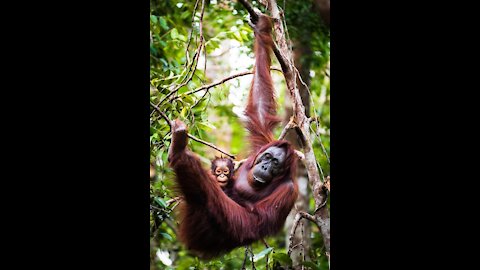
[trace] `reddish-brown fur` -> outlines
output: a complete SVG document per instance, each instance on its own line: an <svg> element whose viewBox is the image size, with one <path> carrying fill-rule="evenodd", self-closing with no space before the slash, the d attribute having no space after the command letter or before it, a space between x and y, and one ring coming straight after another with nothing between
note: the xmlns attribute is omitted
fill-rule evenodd
<svg viewBox="0 0 480 270"><path fill-rule="evenodd" d="M185 125L177 120L172 127L172 143L169 154L170 166L174 169L179 187L184 196L185 200L181 207L181 217L179 233L179 237L189 250L204 258L210 258L229 251L234 248L248 244L270 235L276 234L282 227L288 214L291 210L297 197L297 185L294 179L296 164L296 159L292 146L286 141L274 141L272 130L279 123L276 113L275 93L270 73L270 53L273 42L271 36L271 23L268 17L261 16L255 28L256 41L255 46L256 64L254 76L245 113L247 117L246 127L250 132L250 140L252 152L249 158L237 171L233 179L233 185L230 196L223 192L213 175L202 168L199 160L193 153L186 149L187 138ZM283 147L286 151L285 170L264 187L254 187L248 184L249 175L257 155L272 146Z"/></svg>

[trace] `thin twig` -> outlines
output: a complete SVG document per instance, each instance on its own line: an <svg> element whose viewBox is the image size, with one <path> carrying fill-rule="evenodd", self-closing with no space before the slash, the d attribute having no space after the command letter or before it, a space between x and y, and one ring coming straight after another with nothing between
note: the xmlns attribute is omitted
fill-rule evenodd
<svg viewBox="0 0 480 270"><path fill-rule="evenodd" d="M244 270L246 269L245 266L247 258L248 252L248 246L245 246L245 254L243 262L241 269Z"/></svg>
<svg viewBox="0 0 480 270"><path fill-rule="evenodd" d="M162 117L166 121L170 128L171 131L171 128L172 124L170 120L162 110L160 110L160 108L154 104L152 103L154 102L150 102L150 105L156 110L157 110Z"/></svg>
<svg viewBox="0 0 480 270"><path fill-rule="evenodd" d="M325 179L325 178L323 170L318 161L314 161L316 162L316 165L318 169L321 176L321 179ZM322 184L324 183L320 182L320 186L324 185Z"/></svg>
<svg viewBox="0 0 480 270"><path fill-rule="evenodd" d="M288 131L289 130L297 127L293 116L292 116L287 124L282 131L278 139L279 140L283 140L286 135L286 134ZM295 150L295 153L299 159L299 160L303 161L305 160L305 156L301 151L297 150Z"/></svg>
<svg viewBox="0 0 480 270"><path fill-rule="evenodd" d="M254 256L253 249L250 245L249 247L250 253L251 254L252 270L256 270L254 262Z"/></svg>
<svg viewBox="0 0 480 270"><path fill-rule="evenodd" d="M190 95L203 90L207 90L218 85L222 84L227 81L238 77L246 75L253 74L251 71L247 71L235 74L234 74L223 79L214 83L208 84L209 85L204 85L198 88L188 92L185 92L185 93L181 95L184 96ZM182 96L177 96L177 97L170 99L173 100L180 98Z"/></svg>
<svg viewBox="0 0 480 270"><path fill-rule="evenodd" d="M292 251L296 248L300 246L303 246L303 243L301 242L297 244L296 243L293 247L292 245Z"/></svg>
<svg viewBox="0 0 480 270"><path fill-rule="evenodd" d="M225 151L210 143L202 140L190 134L187 136L193 140L208 146L228 156L233 159L235 159L235 156Z"/></svg>
<svg viewBox="0 0 480 270"><path fill-rule="evenodd" d="M185 96L193 94L203 90L207 90L211 88L219 85L225 83L225 82L235 78L247 75L253 74L253 71L245 71L235 74L231 75L222 79L219 81L206 85L204 85L196 89L183 93L181 96L173 97L170 101L181 98L183 96ZM282 72L282 70L276 67L271 67L271 70Z"/></svg>
<svg viewBox="0 0 480 270"><path fill-rule="evenodd" d="M295 71L297 74L297 76L302 84L308 92L309 94L310 100L312 103L313 105L313 99L309 88L305 82L304 82L298 69L295 66ZM323 152L326 157L328 163L330 166L330 160L328 155L326 151L322 141L320 137L317 133L314 132L314 133L319 140L319 142L321 146ZM319 128L319 121L318 117L313 118L316 120L317 126L317 131ZM314 105L313 107L315 114L316 116L317 114L315 107Z"/></svg>
<svg viewBox="0 0 480 270"><path fill-rule="evenodd" d="M306 212L300 211L302 212L299 212L302 218L304 218L316 224L320 227L320 226L318 222L316 217Z"/></svg>
<svg viewBox="0 0 480 270"><path fill-rule="evenodd" d="M158 105L159 105L166 101L169 97L178 92L178 90L187 84L192 78L197 68L198 62L198 60L200 56L202 48L204 48L203 43L204 43L203 30L203 19L205 4L205 0L202 0L202 5L200 18L199 23L200 39L200 43L195 52L192 63L191 63L186 74L186 80L176 87L159 102ZM192 69L193 66L193 71Z"/></svg>
<svg viewBox="0 0 480 270"><path fill-rule="evenodd" d="M190 61L189 56L188 50L190 45L192 36L194 29L194 20L196 13L197 8L198 6L199 0L197 0L194 7L192 18L191 22L192 28L189 35L188 42L186 48L186 52L185 52L187 60L185 63L184 67L186 68L186 67L189 62Z"/></svg>
<svg viewBox="0 0 480 270"><path fill-rule="evenodd" d="M302 84L308 91L311 97L311 93L308 86L307 85L303 80L299 71L296 67L294 67L295 71L296 72L299 79Z"/></svg>
<svg viewBox="0 0 480 270"><path fill-rule="evenodd" d="M211 143L204 141L196 137L189 133L187 133L187 136L191 139L198 142L208 146L228 156L233 159L235 159L235 156L219 148ZM160 114L166 121L169 125L171 130L172 123L171 122L165 114L165 113L160 110L156 105L151 102L150 101L150 105L157 110Z"/></svg>
<svg viewBox="0 0 480 270"><path fill-rule="evenodd" d="M209 94L209 93L208 89L202 96L201 98L197 99L197 100L191 108L193 109L193 108L197 106L200 102L201 101L204 99L207 94Z"/></svg>
<svg viewBox="0 0 480 270"><path fill-rule="evenodd" d="M178 201L171 207L171 211L172 211L183 201L180 201L182 200Z"/></svg>
<svg viewBox="0 0 480 270"><path fill-rule="evenodd" d="M203 44L204 60L204 74L207 74L207 52L205 43Z"/></svg>
<svg viewBox="0 0 480 270"><path fill-rule="evenodd" d="M296 125L294 121L294 117L292 116L287 124L282 131L278 139L279 140L283 140L289 130L295 127Z"/></svg>
<svg viewBox="0 0 480 270"><path fill-rule="evenodd" d="M234 162L235 166L235 171L236 171L242 166L245 161L247 161L247 159L244 159Z"/></svg>
<svg viewBox="0 0 480 270"><path fill-rule="evenodd" d="M306 219L316 224L319 228L321 227L319 223L315 217L303 211L299 211L295 216L292 225L291 230L289 236L289 244L288 253L289 257L290 255L293 250L297 245L293 245L293 238L300 221L302 218Z"/></svg>
<svg viewBox="0 0 480 270"><path fill-rule="evenodd" d="M162 211L164 210L153 205L150 205L150 207L158 211Z"/></svg>
<svg viewBox="0 0 480 270"><path fill-rule="evenodd" d="M165 202L167 207L168 207L174 202L176 202L176 205L173 205L170 210L173 210L176 206L177 205L183 200L183 197L179 196L174 198L173 198ZM153 205L150 205L150 207L154 209L159 211L163 211L164 210Z"/></svg>
<svg viewBox="0 0 480 270"><path fill-rule="evenodd" d="M314 212L315 213L317 212L327 204L328 198L326 195L324 201L319 207L317 207Z"/></svg>
<svg viewBox="0 0 480 270"><path fill-rule="evenodd" d="M302 238L301 236L302 250L303 258L303 262L305 262L305 253L304 236L304 222L301 222L301 234ZM304 270L304 266L302 263L301 269Z"/></svg>
<svg viewBox="0 0 480 270"><path fill-rule="evenodd" d="M169 218L168 218L164 220L166 224L170 227L175 235L179 235L178 234L176 227L172 221L171 217Z"/></svg>
<svg viewBox="0 0 480 270"><path fill-rule="evenodd" d="M269 248L270 247L264 238L261 239L266 248Z"/></svg>
<svg viewBox="0 0 480 270"><path fill-rule="evenodd" d="M171 204L173 202L179 202L183 200L183 197L179 196L176 197L166 201L167 206Z"/></svg>
<svg viewBox="0 0 480 270"><path fill-rule="evenodd" d="M291 230L289 236L289 244L288 253L286 253L290 256L292 251L294 247L293 242L293 238L295 234L296 228L297 230L298 224L299 222L302 217L299 211L295 216L292 225Z"/></svg>
<svg viewBox="0 0 480 270"><path fill-rule="evenodd" d="M330 166L330 161L329 156L324 146L320 136L319 132L314 132L313 128L311 128L312 132L315 134L318 139L324 155L325 155L327 161ZM319 126L317 125L317 131L319 131ZM316 119L317 124L318 122L318 119Z"/></svg>
<svg viewBox="0 0 480 270"><path fill-rule="evenodd" d="M266 270L270 269L269 268L269 255L270 253L266 255ZM267 249L270 248L270 247L264 238L261 239Z"/></svg>
<svg viewBox="0 0 480 270"><path fill-rule="evenodd" d="M285 58L282 54L276 43L275 44L274 42L273 51L278 61L281 66L282 70L284 73L288 71L288 66L286 62L285 63Z"/></svg>
<svg viewBox="0 0 480 270"><path fill-rule="evenodd" d="M258 20L259 15L258 14L254 9L253 7L248 1L244 0L238 0L238 2L239 2L243 5L250 15L250 20L251 18L252 23L256 24Z"/></svg>

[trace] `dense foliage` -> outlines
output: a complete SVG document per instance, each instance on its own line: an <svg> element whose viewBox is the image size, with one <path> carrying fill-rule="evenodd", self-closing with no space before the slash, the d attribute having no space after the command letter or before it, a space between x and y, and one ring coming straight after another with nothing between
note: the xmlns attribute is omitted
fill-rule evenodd
<svg viewBox="0 0 480 270"><path fill-rule="evenodd" d="M151 0L150 26L151 32L150 59L150 100L170 120L179 118L187 124L190 134L235 155L238 161L246 156L247 145L244 139L245 131L241 123L239 114L244 106L249 86L251 75L240 76L211 88L195 92L199 87L219 81L233 74L251 70L253 62L253 32L248 23L248 14L237 1L215 0L205 1L202 29L204 40L200 55L196 54L200 44L200 21L203 1L187 0ZM154 173L150 184L151 208L151 269L241 269L246 252L246 248L238 248L223 257L207 262L200 260L186 251L176 237L177 219L175 193L174 176L167 165L167 152L171 137L169 125L157 110L152 108L150 120L150 158ZM311 115L319 116L320 122L312 124L316 157L325 175L329 175L329 165L320 143L320 139L328 154L330 147L330 83L327 75L329 71L329 32L320 23L318 16L304 16L311 9L312 1L292 1L296 4L279 2L280 7L284 8L290 39L300 39L306 33L311 34L311 54L303 57L310 57L311 95ZM267 258L271 269L275 265L287 266L292 262L286 254L285 234L265 239L271 248L266 248L261 241L252 245L256 269L265 269ZM311 261L304 263L313 269L328 269L322 252L323 244L317 228L312 228ZM207 158L202 160L207 168L210 160L220 153L201 143L189 140L189 148ZM279 113L284 115L285 85L282 74L277 71L272 71L279 98ZM247 269L251 269L251 262L246 262ZM259 9L264 10L259 4L254 3ZM276 132L277 136L281 131L281 126ZM274 61L273 66L280 66Z"/></svg>

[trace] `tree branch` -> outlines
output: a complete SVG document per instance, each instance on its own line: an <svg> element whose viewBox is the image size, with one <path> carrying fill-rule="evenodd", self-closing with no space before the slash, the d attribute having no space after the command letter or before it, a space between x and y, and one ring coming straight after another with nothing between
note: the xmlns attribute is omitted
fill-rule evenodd
<svg viewBox="0 0 480 270"><path fill-rule="evenodd" d="M287 72L288 70L288 66L286 62L285 57L281 54L280 49L279 49L277 44L275 43L274 42L273 51L274 53L281 66L283 72Z"/></svg>
<svg viewBox="0 0 480 270"><path fill-rule="evenodd" d="M323 152L329 165L330 165L330 159L328 153L327 153L322 141L321 137L320 136L319 132L315 132L314 131L312 127L311 129L314 134L318 139ZM317 124L317 129L318 131L320 130L318 125ZM316 122L318 123L318 118Z"/></svg>
<svg viewBox="0 0 480 270"><path fill-rule="evenodd" d="M294 121L294 120L293 116L292 116L287 124L282 131L278 139L279 140L283 140L289 130L295 127L296 125Z"/></svg>
<svg viewBox="0 0 480 270"><path fill-rule="evenodd" d="M223 150L208 142L202 140L190 134L187 136L193 140L208 146L228 156L233 159L235 159L235 156Z"/></svg>
<svg viewBox="0 0 480 270"><path fill-rule="evenodd" d="M245 246L245 253L243 263L241 268L242 270L246 270L245 266L247 258L248 252L248 246Z"/></svg>
<svg viewBox="0 0 480 270"><path fill-rule="evenodd" d="M313 103L313 101L311 93L309 88L305 82L303 80L300 73L296 67L295 66L295 71L300 81L305 88L308 92L312 103ZM330 160L328 155L326 151L320 136L316 133L314 131L314 133L319 140L319 142L321 146L323 152L326 157L328 163L330 166ZM321 128L319 127L320 117L315 116L308 119L309 120L309 124L313 121L315 121L317 125L317 129ZM317 115L315 108L314 106L315 115Z"/></svg>
<svg viewBox="0 0 480 270"><path fill-rule="evenodd" d="M299 211L295 216L293 222L289 236L289 242L288 253L286 253L290 256L292 251L293 251L294 246L293 243L293 238L295 234L297 228L300 220L302 217Z"/></svg>
<svg viewBox="0 0 480 270"><path fill-rule="evenodd" d="M250 246L249 245L249 249L251 256L252 270L256 270L254 262L254 255L253 248Z"/></svg>
<svg viewBox="0 0 480 270"><path fill-rule="evenodd" d="M293 250L299 244L295 245L293 243L293 238L297 229L298 225L302 218L310 221L314 223L320 229L321 229L321 225L320 223L315 216L314 216L302 211L300 211L295 215L289 236L289 242L288 255L290 255Z"/></svg>
<svg viewBox="0 0 480 270"><path fill-rule="evenodd" d="M194 75L198 64L198 60L200 56L202 48L204 48L203 24L203 19L205 4L205 0L202 0L202 4L201 13L199 21L199 31L200 41L199 45L196 50L191 63L186 73L187 79L175 88L161 100L158 104L159 105L166 101L169 97L178 92L178 90L184 86L189 82L190 82ZM193 66L193 70L192 72L192 68ZM187 48L188 50L188 45Z"/></svg>
<svg viewBox="0 0 480 270"><path fill-rule="evenodd" d="M286 72L284 71L285 80L293 102L293 116L302 134L305 141L303 152L305 155L305 163L309 180L313 195L316 209L323 204L326 198L325 194L322 190L323 179L320 176L319 170L313 149L310 132L310 122L305 114L305 109L296 82L296 74L293 62L288 59L293 59L285 38L282 22L280 18L280 13L277 6L276 0L269 0L268 8L274 19L274 23L275 37L282 55L288 65ZM330 219L327 207L321 207L315 214L315 219L318 220L317 225L319 225L327 252L330 253Z"/></svg>
<svg viewBox="0 0 480 270"><path fill-rule="evenodd" d="M228 156L233 159L235 159L235 156L219 148L211 143L204 141L196 137L189 133L186 135L193 140L208 146ZM166 121L169 125L171 130L172 123L168 118L163 111L160 110L158 106L157 106L151 102L150 101L150 105L156 110L160 113L160 114Z"/></svg>
<svg viewBox="0 0 480 270"><path fill-rule="evenodd" d="M183 93L182 96L185 96L193 94L203 90L207 90L207 91L211 88L217 86L235 78L247 75L253 74L253 71L245 71L235 74L231 75L222 79L219 81L206 85L204 85L198 88L188 92ZM272 67L269 69L281 72L283 71L280 68L276 67ZM176 96L178 97L171 98L170 101L181 98L181 96Z"/></svg>
<svg viewBox="0 0 480 270"><path fill-rule="evenodd" d="M259 14L253 10L252 6L245 0L239 0L244 6L250 14L251 22L248 22L249 26L253 29L255 28L255 25L258 20L258 18ZM277 60L278 60L282 70L284 73L288 71L288 64L277 45L274 41L273 49L272 47L274 53L276 56ZM248 10L251 9L252 11ZM254 16L251 15L254 14ZM255 15L255 20L254 18Z"/></svg>
<svg viewBox="0 0 480 270"><path fill-rule="evenodd" d="M160 111L160 108L156 105L151 102L150 103L150 104L161 116L166 121L170 128L171 131L172 124L171 121L161 109Z"/></svg>
<svg viewBox="0 0 480 270"><path fill-rule="evenodd" d="M287 124L282 131L278 139L279 140L283 140L289 130L294 128L298 128L293 117L294 116L292 116ZM295 154L296 154L300 161L304 162L305 158L305 156L301 151L295 150Z"/></svg>
<svg viewBox="0 0 480 270"><path fill-rule="evenodd" d="M196 1L193 12L192 13L192 17L191 22L192 28L189 35L188 42L187 44L185 53L186 57L186 61L184 66L185 68L187 67L187 63L190 61L189 56L188 50L189 48L192 37L192 35L194 30L193 23L194 25L194 20L196 13L197 8L198 6L199 0L196 0Z"/></svg>
<svg viewBox="0 0 480 270"><path fill-rule="evenodd" d="M171 203L176 202L180 202L184 199L183 198L182 196L179 196L175 197L171 199L166 201L167 206L169 206Z"/></svg>
<svg viewBox="0 0 480 270"><path fill-rule="evenodd" d="M245 0L238 0L238 2L239 2L243 5L250 15L250 19L255 25L258 21L258 13L254 10L253 6L247 1Z"/></svg>

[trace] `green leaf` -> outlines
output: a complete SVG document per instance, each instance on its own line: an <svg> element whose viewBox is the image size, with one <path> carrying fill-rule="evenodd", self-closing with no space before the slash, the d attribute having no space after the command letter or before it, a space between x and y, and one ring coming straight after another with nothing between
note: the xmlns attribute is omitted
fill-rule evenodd
<svg viewBox="0 0 480 270"><path fill-rule="evenodd" d="M155 15L151 15L150 18L150 19L155 25L157 22L157 17Z"/></svg>
<svg viewBox="0 0 480 270"><path fill-rule="evenodd" d="M209 131L213 129L216 129L216 127L211 124L207 122L198 122L197 124L199 128L202 128L202 130Z"/></svg>
<svg viewBox="0 0 480 270"><path fill-rule="evenodd" d="M179 34L177 29L175 27L171 32L170 34L172 39L177 39Z"/></svg>
<svg viewBox="0 0 480 270"><path fill-rule="evenodd" d="M314 263L310 261L306 261L302 262L303 265L309 267L314 270L320 269L319 266L318 266Z"/></svg>
<svg viewBox="0 0 480 270"><path fill-rule="evenodd" d="M157 159L157 163L159 167L163 167L164 165L162 157L163 156L164 150L162 149L158 152L157 156L156 161Z"/></svg>
<svg viewBox="0 0 480 270"><path fill-rule="evenodd" d="M171 241L173 241L173 239L169 234L165 233L161 232L163 233L160 233L163 237Z"/></svg>
<svg viewBox="0 0 480 270"><path fill-rule="evenodd" d="M152 30L155 35L154 36L154 37L160 33L160 28L154 26L153 28L152 26Z"/></svg>
<svg viewBox="0 0 480 270"><path fill-rule="evenodd" d="M164 17L159 17L160 24L161 26L164 30L168 30L168 26L166 21Z"/></svg>
<svg viewBox="0 0 480 270"><path fill-rule="evenodd" d="M213 45L217 44L221 42L221 40L215 37L210 39L204 44L207 46L210 44Z"/></svg>
<svg viewBox="0 0 480 270"><path fill-rule="evenodd" d="M182 97L182 101L188 104L189 104L193 105L195 101L194 101L193 97L192 97L189 95L185 95L183 96Z"/></svg>
<svg viewBox="0 0 480 270"><path fill-rule="evenodd" d="M178 37L178 39L186 42L187 41L187 37L181 34L179 34Z"/></svg>
<svg viewBox="0 0 480 270"><path fill-rule="evenodd" d="M219 48L220 48L220 43L215 41L213 41L206 44L207 53L210 53L214 51Z"/></svg>
<svg viewBox="0 0 480 270"><path fill-rule="evenodd" d="M269 247L254 255L254 259L253 257L254 262L256 262L261 259L265 257L268 254L272 252L273 248L271 247Z"/></svg>
<svg viewBox="0 0 480 270"><path fill-rule="evenodd" d="M167 67L168 66L168 62L163 58L160 58L160 60L164 65L165 66Z"/></svg>
<svg viewBox="0 0 480 270"><path fill-rule="evenodd" d="M273 256L274 259L280 262L289 265L287 266L291 266L292 265L292 261L290 257L287 254L283 253L274 253Z"/></svg>
<svg viewBox="0 0 480 270"><path fill-rule="evenodd" d="M241 30L246 32L248 33L252 33L253 31L253 29L245 24L239 28L241 29Z"/></svg>
<svg viewBox="0 0 480 270"><path fill-rule="evenodd" d="M240 34L243 40L248 40L248 38L249 40L248 35L246 31L240 31Z"/></svg>
<svg viewBox="0 0 480 270"><path fill-rule="evenodd" d="M167 206L165 202L162 198L158 197L155 197L154 199L158 204L164 208L167 208Z"/></svg>
<svg viewBox="0 0 480 270"><path fill-rule="evenodd" d="M183 107L183 108L180 114L183 119L184 119L187 112L187 107Z"/></svg>
<svg viewBox="0 0 480 270"><path fill-rule="evenodd" d="M239 32L234 32L233 34L236 40L240 41L238 42L243 42L243 40Z"/></svg>
<svg viewBox="0 0 480 270"><path fill-rule="evenodd" d="M191 12L188 10L184 12L179 16L183 19L185 19L191 16Z"/></svg>
<svg viewBox="0 0 480 270"><path fill-rule="evenodd" d="M157 51L153 45L150 46L150 51L153 55L157 55Z"/></svg>

